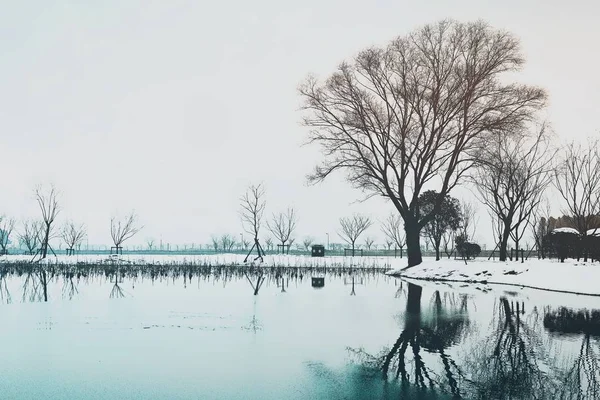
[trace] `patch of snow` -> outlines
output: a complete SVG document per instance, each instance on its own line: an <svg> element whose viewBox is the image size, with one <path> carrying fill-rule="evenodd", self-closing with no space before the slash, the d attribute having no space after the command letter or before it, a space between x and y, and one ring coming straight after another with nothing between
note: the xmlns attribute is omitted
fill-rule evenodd
<svg viewBox="0 0 600 400"><path fill-rule="evenodd" d="M578 235L580 234L579 231L573 228L565 227L561 228L557 228L552 231L553 235L555 233L570 233Z"/></svg>
<svg viewBox="0 0 600 400"><path fill-rule="evenodd" d="M531 259L524 262L506 262L482 260L469 261L467 266L460 260L443 260L437 261L425 260L419 265L404 270L400 268L386 273L408 278L432 280L441 279L452 281L485 284L505 284L572 293L595 295L600 295L600 288L597 284L600 280L600 268L598 263L585 263L574 260L566 260L564 264L556 260L543 260Z"/></svg>
<svg viewBox="0 0 600 400"><path fill-rule="evenodd" d="M596 229L591 229L586 232L586 235L589 236L595 236L600 237L600 228L594 228Z"/></svg>

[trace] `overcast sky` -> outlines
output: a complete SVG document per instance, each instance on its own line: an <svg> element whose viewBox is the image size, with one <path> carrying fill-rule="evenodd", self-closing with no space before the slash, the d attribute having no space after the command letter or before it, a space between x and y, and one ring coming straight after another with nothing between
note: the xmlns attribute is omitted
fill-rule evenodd
<svg viewBox="0 0 600 400"><path fill-rule="evenodd" d="M307 187L305 177L319 159L318 147L299 147L306 138L307 130L300 125L298 85L310 72L325 78L340 63L370 45L381 45L424 24L448 17L465 21L483 19L520 37L528 63L519 80L545 87L549 93L548 119L562 139L598 134L600 102L600 29L597 19L600 9L597 1L372 1L181 1L148 1L110 0L98 1L5 1L0 14L0 150L4 169L0 212L21 219L38 216L32 193L35 184L53 184L61 191L61 223L67 218L88 224L89 243L109 243L109 216L135 209L145 228L130 244L141 243L150 237L173 243L208 243L211 234L242 233L238 214L239 198L250 183L264 182L267 190L267 214L295 206L299 216L297 237L312 236L323 243L328 231L335 242L339 217L360 211L379 219L392 209L380 198L356 205L361 195L338 174L319 186ZM490 228L484 207L480 206L479 240L491 244ZM384 242L378 226L369 233ZM468 189L453 194L460 198L468 195Z"/></svg>

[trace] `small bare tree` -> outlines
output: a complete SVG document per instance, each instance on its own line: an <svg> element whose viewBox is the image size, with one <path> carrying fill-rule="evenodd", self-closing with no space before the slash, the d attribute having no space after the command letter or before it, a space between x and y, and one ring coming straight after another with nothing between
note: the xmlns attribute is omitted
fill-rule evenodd
<svg viewBox="0 0 600 400"><path fill-rule="evenodd" d="M340 222L341 230L338 234L347 244L351 246L352 253L353 257L355 255L356 243L359 237L372 225L372 221L369 217L358 214L355 214L351 217L346 217L340 218Z"/></svg>
<svg viewBox="0 0 600 400"><path fill-rule="evenodd" d="M27 220L23 222L23 226L22 231L18 234L21 244L25 246L30 255L34 255L37 251L39 247L41 241L42 231L42 225L39 221L31 220Z"/></svg>
<svg viewBox="0 0 600 400"><path fill-rule="evenodd" d="M600 212L600 139L589 139L586 147L574 142L568 145L565 152L556 169L554 184L564 201L566 208L563 212L571 217L576 229L583 235L587 235L588 230L594 228L594 220ZM584 262L588 257L588 251L584 252Z"/></svg>
<svg viewBox="0 0 600 400"><path fill-rule="evenodd" d="M386 220L381 224L381 229L387 239L393 243L393 245L400 249L402 253L405 242L404 230L402 224L402 220L401 216L395 213L390 213Z"/></svg>
<svg viewBox="0 0 600 400"><path fill-rule="evenodd" d="M220 240L222 251L232 251L236 243L235 236L228 234L223 234Z"/></svg>
<svg viewBox="0 0 600 400"><path fill-rule="evenodd" d="M212 246L214 251L217 252L219 249L220 242L219 238L216 235L212 235L211 238Z"/></svg>
<svg viewBox="0 0 600 400"><path fill-rule="evenodd" d="M372 247L375 241L376 240L372 237L369 236L365 238L365 246L367 250L371 250Z"/></svg>
<svg viewBox="0 0 600 400"><path fill-rule="evenodd" d="M0 216L0 254L8 254L8 246L12 232L16 223L14 219L4 216Z"/></svg>
<svg viewBox="0 0 600 400"><path fill-rule="evenodd" d="M252 235L254 243L247 256L245 257L244 261L245 263L252 252L256 247L257 253L255 260L260 259L262 262L264 253L258 238L264 212L266 207L265 194L265 190L262 184L257 185L251 185L240 200L241 209L240 214L242 221L243 228L248 234Z"/></svg>
<svg viewBox="0 0 600 400"><path fill-rule="evenodd" d="M387 250L391 250L391 248L394 244L394 241L393 241L388 238L386 238L385 241L385 245Z"/></svg>
<svg viewBox="0 0 600 400"><path fill-rule="evenodd" d="M122 247L123 243L137 234L142 228L138 223L136 214L132 211L131 213L122 220L115 217L111 217L111 236L117 252L122 251Z"/></svg>
<svg viewBox="0 0 600 400"><path fill-rule="evenodd" d="M273 250L273 244L274 246L273 239L274 238L269 237L265 240L265 241L268 250Z"/></svg>
<svg viewBox="0 0 600 400"><path fill-rule="evenodd" d="M273 215L271 220L267 222L269 230L279 242L282 246L282 251L285 252L286 243L288 246L288 253L290 245L292 244L291 237L296 227L297 218L293 208L288 208L286 212L281 212Z"/></svg>
<svg viewBox="0 0 600 400"><path fill-rule="evenodd" d="M61 231L60 235L64 242L66 246L68 255L73 255L75 251L83 241L86 235L86 230L84 224L78 225L71 221L66 222Z"/></svg>
<svg viewBox="0 0 600 400"><path fill-rule="evenodd" d="M146 245L148 250L150 250L150 251L154 249L155 241L156 240L152 238L148 238L146 241Z"/></svg>
<svg viewBox="0 0 600 400"><path fill-rule="evenodd" d="M50 240L55 236L53 228L54 228L54 221L59 213L58 194L54 186L51 186L48 192L45 192L41 186L37 186L34 191L34 196L40 209L42 216L42 233L40 245L40 259L46 258Z"/></svg>
<svg viewBox="0 0 600 400"><path fill-rule="evenodd" d="M314 239L311 237L305 237L303 241L303 245L305 250L310 250L312 243L313 245Z"/></svg>

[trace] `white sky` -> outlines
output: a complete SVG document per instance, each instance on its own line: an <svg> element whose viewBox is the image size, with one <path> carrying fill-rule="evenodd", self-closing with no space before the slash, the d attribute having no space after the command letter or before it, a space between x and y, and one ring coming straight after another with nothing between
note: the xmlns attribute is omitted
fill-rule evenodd
<svg viewBox="0 0 600 400"><path fill-rule="evenodd" d="M38 1L4 3L0 17L0 146L4 170L0 212L21 219L38 215L31 191L37 183L54 183L62 195L60 223L67 217L88 224L89 243L108 243L110 215L135 209L146 228L128 244L141 243L150 237L173 243L208 243L211 234L241 233L238 200L249 183L265 182L268 193L267 214L294 206L300 217L296 237L310 235L323 242L328 231L335 242L339 217L358 211L380 218L392 209L377 198L362 204L353 204L361 195L338 175L316 187L306 187L305 178L319 158L318 147L299 147L306 137L306 129L300 126L300 99L295 88L311 72L325 78L341 62L369 45L381 45L424 24L448 17L466 21L481 18L496 27L508 29L521 38L528 64L520 80L545 87L550 95L548 118L562 139L598 134L597 112L600 108L600 29L597 22L600 6L596 1L378 1L372 2L307 0L294 3L264 0L227 2L106 0L102 2ZM490 228L483 205L478 237L491 245ZM378 226L369 232L383 243ZM461 199L467 189L452 194Z"/></svg>

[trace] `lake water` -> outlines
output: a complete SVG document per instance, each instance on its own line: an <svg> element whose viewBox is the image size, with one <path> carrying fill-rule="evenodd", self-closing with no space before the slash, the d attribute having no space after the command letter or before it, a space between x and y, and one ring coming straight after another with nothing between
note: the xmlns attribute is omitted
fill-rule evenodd
<svg viewBox="0 0 600 400"><path fill-rule="evenodd" d="M0 341L0 386L5 399L341 399L456 398L497 399L600 399L600 298L565 295L508 287L406 282L376 271L268 269L258 295L254 295L259 272L251 270L247 277L239 268L121 268L98 266L49 270L46 275L26 267L4 267L0 281ZM311 276L324 277L324 288L312 288Z"/></svg>

